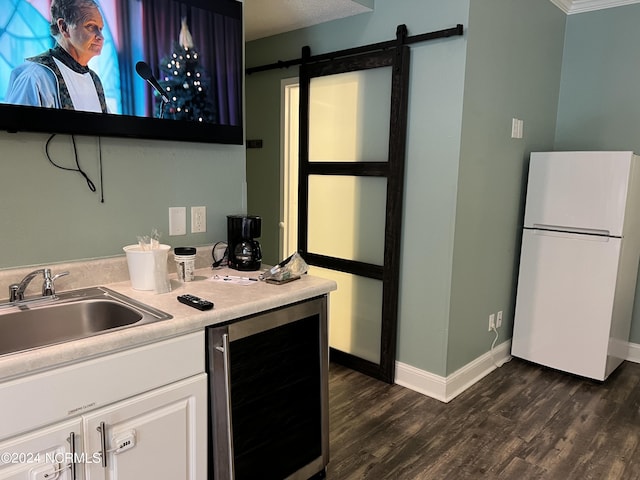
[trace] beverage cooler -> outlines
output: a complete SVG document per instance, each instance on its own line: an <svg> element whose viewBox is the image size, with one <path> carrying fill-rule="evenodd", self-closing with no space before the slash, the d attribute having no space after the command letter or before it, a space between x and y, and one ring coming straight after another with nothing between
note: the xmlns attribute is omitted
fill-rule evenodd
<svg viewBox="0 0 640 480"><path fill-rule="evenodd" d="M208 327L207 332L207 362L210 386L210 452L209 477L214 479L261 480L305 479L324 471L329 458L328 431L328 358L326 308L325 296L243 319L227 325Z"/></svg>

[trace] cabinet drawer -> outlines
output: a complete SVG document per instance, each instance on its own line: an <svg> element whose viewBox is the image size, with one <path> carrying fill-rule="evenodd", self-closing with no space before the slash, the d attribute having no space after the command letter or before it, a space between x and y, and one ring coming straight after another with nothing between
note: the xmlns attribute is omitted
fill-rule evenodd
<svg viewBox="0 0 640 480"><path fill-rule="evenodd" d="M204 331L174 338L17 379L0 384L0 397L4 406L0 411L0 439L5 438L68 418L81 415L89 411L138 394L163 386L205 371L204 348Z"/></svg>

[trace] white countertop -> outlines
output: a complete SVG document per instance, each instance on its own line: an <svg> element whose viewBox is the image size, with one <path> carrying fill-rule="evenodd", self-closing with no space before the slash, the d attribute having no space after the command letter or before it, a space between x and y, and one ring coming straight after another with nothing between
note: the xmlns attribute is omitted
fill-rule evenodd
<svg viewBox="0 0 640 480"><path fill-rule="evenodd" d="M175 275L171 276L172 291L164 294L156 294L151 291L140 291L132 289L129 281L101 285L172 315L172 319L101 334L87 338L0 357L0 382L9 379L125 349L131 348L202 329L207 326L222 323L329 293L337 288L335 281L304 275L298 280L282 285L274 285L263 282L251 282L248 286L211 280L214 274L256 277L259 272L242 272L226 269L214 270L208 268L196 270L196 280L182 284L175 280ZM187 293L214 302L214 309L203 312L178 302L176 296Z"/></svg>

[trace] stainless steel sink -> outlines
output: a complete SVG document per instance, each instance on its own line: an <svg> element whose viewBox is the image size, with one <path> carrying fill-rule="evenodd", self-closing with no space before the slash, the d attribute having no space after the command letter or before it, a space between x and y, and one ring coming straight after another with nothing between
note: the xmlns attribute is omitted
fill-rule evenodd
<svg viewBox="0 0 640 480"><path fill-rule="evenodd" d="M0 304L0 355L8 354L83 338L172 318L169 314L153 308L104 287L96 287L70 291L61 293L52 298L47 298Z"/></svg>

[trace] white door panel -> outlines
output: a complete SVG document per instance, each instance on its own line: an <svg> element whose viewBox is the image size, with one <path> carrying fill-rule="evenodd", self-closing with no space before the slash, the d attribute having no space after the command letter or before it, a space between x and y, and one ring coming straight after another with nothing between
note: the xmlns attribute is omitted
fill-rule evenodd
<svg viewBox="0 0 640 480"><path fill-rule="evenodd" d="M145 479L164 480L204 480L206 476L207 443L206 420L207 379L204 373L168 386L143 394L96 411L84 417L84 425L86 433L85 446L88 455L92 456L104 447L107 452L107 467L93 463L87 464L87 480L141 480ZM103 423L105 430L105 444L103 445L98 427L102 428Z"/></svg>
<svg viewBox="0 0 640 480"><path fill-rule="evenodd" d="M593 378L604 376L621 242L621 239L556 233L534 230L524 230L512 346L512 355L561 370Z"/></svg>
<svg viewBox="0 0 640 480"><path fill-rule="evenodd" d="M632 156L632 152L533 152L531 156L529 174L525 220L525 226L532 227L538 225L569 227L580 229L605 231L614 236L622 236L622 231Z"/></svg>

